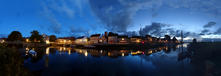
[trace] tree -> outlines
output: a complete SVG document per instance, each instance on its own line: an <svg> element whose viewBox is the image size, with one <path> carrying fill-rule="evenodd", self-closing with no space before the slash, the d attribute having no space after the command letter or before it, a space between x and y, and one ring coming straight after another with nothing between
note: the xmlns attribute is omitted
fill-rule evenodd
<svg viewBox="0 0 221 76"><path fill-rule="evenodd" d="M23 40L22 35L19 31L12 31L14 32L10 32L12 33L8 36L7 41L22 41Z"/></svg>
<svg viewBox="0 0 221 76"><path fill-rule="evenodd" d="M194 38L192 42L195 43L197 43L197 39Z"/></svg>
<svg viewBox="0 0 221 76"><path fill-rule="evenodd" d="M42 42L40 43L44 42L43 37L42 35L39 35L39 32L35 30L31 32L32 36L31 34L30 41L33 42Z"/></svg>
<svg viewBox="0 0 221 76"><path fill-rule="evenodd" d="M165 35L165 40L170 41L171 41L171 37L169 35Z"/></svg>
<svg viewBox="0 0 221 76"><path fill-rule="evenodd" d="M55 35L51 35L50 37L49 35L49 41L51 42L55 42L57 38L56 37Z"/></svg>
<svg viewBox="0 0 221 76"><path fill-rule="evenodd" d="M173 37L172 41L175 43L179 40L176 39L176 37Z"/></svg>

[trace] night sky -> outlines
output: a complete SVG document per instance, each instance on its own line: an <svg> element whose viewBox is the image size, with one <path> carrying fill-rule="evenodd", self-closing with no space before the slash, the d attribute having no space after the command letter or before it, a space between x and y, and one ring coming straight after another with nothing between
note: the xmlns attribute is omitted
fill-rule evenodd
<svg viewBox="0 0 221 76"><path fill-rule="evenodd" d="M42 34L46 34L50 35L54 34L59 37L66 36L77 36L90 35L96 33L102 33L105 31L109 31L116 32L124 34L133 35L142 35L149 34L159 37L168 34L175 36L180 36L180 30L183 30L184 34L186 38L221 38L221 0L0 0L0 37L6 37L12 31L16 30L21 32L25 37L30 36L30 32L33 30L38 30Z"/></svg>

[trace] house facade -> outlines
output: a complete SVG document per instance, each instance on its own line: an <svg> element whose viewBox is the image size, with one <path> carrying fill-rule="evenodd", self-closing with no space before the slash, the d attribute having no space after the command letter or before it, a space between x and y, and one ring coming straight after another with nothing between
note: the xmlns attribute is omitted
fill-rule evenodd
<svg viewBox="0 0 221 76"><path fill-rule="evenodd" d="M87 44L88 44L88 40L89 41L87 37L81 37L77 38L74 42L74 44L80 45Z"/></svg>
<svg viewBox="0 0 221 76"><path fill-rule="evenodd" d="M108 35L108 44L114 44L118 43L118 34L117 34L110 32Z"/></svg>
<svg viewBox="0 0 221 76"><path fill-rule="evenodd" d="M98 44L99 43L100 35L101 34L93 34L95 35L91 35L90 40L90 44Z"/></svg>
<svg viewBox="0 0 221 76"><path fill-rule="evenodd" d="M142 37L140 36L133 36L130 38L130 42L133 43L141 43L142 41Z"/></svg>
<svg viewBox="0 0 221 76"><path fill-rule="evenodd" d="M118 36L118 43L121 44L128 44L130 40L129 40L128 36L124 36L126 35L122 36Z"/></svg>

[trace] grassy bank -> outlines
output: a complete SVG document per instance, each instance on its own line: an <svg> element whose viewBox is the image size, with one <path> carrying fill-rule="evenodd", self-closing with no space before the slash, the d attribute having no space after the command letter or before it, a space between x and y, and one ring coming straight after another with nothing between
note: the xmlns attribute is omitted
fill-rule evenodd
<svg viewBox="0 0 221 76"><path fill-rule="evenodd" d="M200 71L205 75L208 76L221 76L221 59L220 61L221 57L221 43L219 42L212 43L206 42L201 42L199 43L191 43L188 48L189 53L190 52L194 52L193 53L191 57L191 61L198 69Z"/></svg>
<svg viewBox="0 0 221 76"><path fill-rule="evenodd" d="M24 63L24 59L21 55L19 51L15 48L10 48L2 47L1 45L0 50L0 74L3 76L31 76L31 74L28 70L24 68L23 63Z"/></svg>

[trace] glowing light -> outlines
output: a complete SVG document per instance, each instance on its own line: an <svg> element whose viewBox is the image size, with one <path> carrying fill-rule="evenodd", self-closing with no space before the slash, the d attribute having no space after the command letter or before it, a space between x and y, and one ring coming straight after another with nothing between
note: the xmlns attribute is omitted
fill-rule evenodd
<svg viewBox="0 0 221 76"><path fill-rule="evenodd" d="M137 38L136 42L139 43L142 41L138 39Z"/></svg>
<svg viewBox="0 0 221 76"><path fill-rule="evenodd" d="M88 56L88 52L87 51L83 54L86 56Z"/></svg>
<svg viewBox="0 0 221 76"><path fill-rule="evenodd" d="M26 42L29 42L29 39L26 39Z"/></svg>
<svg viewBox="0 0 221 76"><path fill-rule="evenodd" d="M78 51L81 53L82 53L82 50Z"/></svg>
<svg viewBox="0 0 221 76"><path fill-rule="evenodd" d="M50 52L49 48L46 48L46 53L48 56Z"/></svg>
<svg viewBox="0 0 221 76"><path fill-rule="evenodd" d="M108 56L111 56L111 54L112 53L108 52Z"/></svg>
<svg viewBox="0 0 221 76"><path fill-rule="evenodd" d="M151 50L147 52L149 53L147 54L152 54L154 52Z"/></svg>
<svg viewBox="0 0 221 76"><path fill-rule="evenodd" d="M136 52L131 52L132 55L136 55L138 53Z"/></svg>
<svg viewBox="0 0 221 76"><path fill-rule="evenodd" d="M122 55L123 56L125 56L123 52Z"/></svg>
<svg viewBox="0 0 221 76"><path fill-rule="evenodd" d="M29 48L26 48L26 50L29 50Z"/></svg>
<svg viewBox="0 0 221 76"><path fill-rule="evenodd" d="M122 40L125 40L123 37Z"/></svg>
<svg viewBox="0 0 221 76"><path fill-rule="evenodd" d="M48 40L46 40L46 44L50 44L50 41Z"/></svg>
<svg viewBox="0 0 221 76"><path fill-rule="evenodd" d="M103 53L103 50L101 50L100 53Z"/></svg>
<svg viewBox="0 0 221 76"><path fill-rule="evenodd" d="M68 54L70 55L71 54L71 50L68 50Z"/></svg>
<svg viewBox="0 0 221 76"><path fill-rule="evenodd" d="M64 46L63 48L64 52L66 49Z"/></svg>

